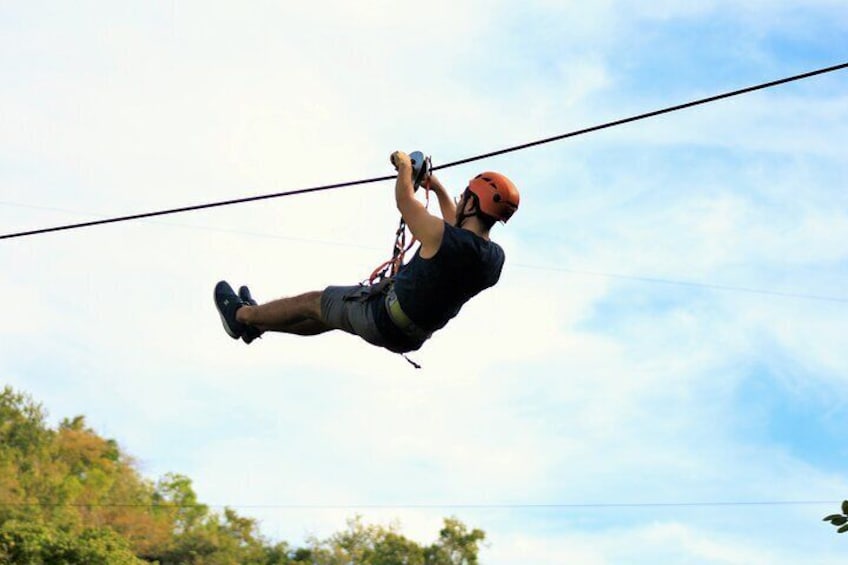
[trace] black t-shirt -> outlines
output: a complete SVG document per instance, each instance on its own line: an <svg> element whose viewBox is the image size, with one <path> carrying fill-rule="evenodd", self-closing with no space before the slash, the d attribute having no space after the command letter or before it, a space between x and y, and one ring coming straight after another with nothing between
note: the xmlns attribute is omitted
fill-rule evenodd
<svg viewBox="0 0 848 565"><path fill-rule="evenodd" d="M402 309L417 326L431 332L442 328L459 312L463 304L483 290L494 285L499 279L505 258L503 249L493 241L483 239L470 231L453 226L445 222L444 235L437 253L429 259L421 258L420 249L395 277L394 288ZM388 338L405 338L393 324L382 306L375 312L378 329Z"/></svg>

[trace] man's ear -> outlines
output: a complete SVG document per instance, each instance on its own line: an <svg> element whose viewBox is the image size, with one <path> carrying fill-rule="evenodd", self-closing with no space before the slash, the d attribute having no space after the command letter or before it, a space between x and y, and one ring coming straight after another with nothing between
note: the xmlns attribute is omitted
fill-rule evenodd
<svg viewBox="0 0 848 565"><path fill-rule="evenodd" d="M470 196L465 199L466 205L463 207L467 209L468 213L472 214L472 215L479 211L478 209L477 202L476 198L470 197Z"/></svg>

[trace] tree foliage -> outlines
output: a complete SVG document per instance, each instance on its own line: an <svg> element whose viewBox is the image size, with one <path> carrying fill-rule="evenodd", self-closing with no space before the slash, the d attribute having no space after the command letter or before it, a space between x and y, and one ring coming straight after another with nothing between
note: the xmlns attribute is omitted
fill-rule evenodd
<svg viewBox="0 0 848 565"><path fill-rule="evenodd" d="M14 520L4 522L0 529L0 563L24 563L33 565L68 564L113 565L134 565L144 563L132 552L127 540L108 528L85 528L74 534L46 524L27 523Z"/></svg>
<svg viewBox="0 0 848 565"><path fill-rule="evenodd" d="M115 440L102 438L86 425L83 415L63 420L54 430L47 425L44 409L25 395L7 387L0 391L0 563L126 565L157 563L161 565L397 565L476 565L479 545L486 535L479 529L470 530L456 518L447 518L436 542L425 546L403 536L397 528L363 524L360 517L350 520L345 529L323 540L311 538L305 547L293 547L284 542L272 543L260 535L257 522L227 507L219 514L200 502L187 476L169 473L154 482L141 476L131 458L122 452Z"/></svg>

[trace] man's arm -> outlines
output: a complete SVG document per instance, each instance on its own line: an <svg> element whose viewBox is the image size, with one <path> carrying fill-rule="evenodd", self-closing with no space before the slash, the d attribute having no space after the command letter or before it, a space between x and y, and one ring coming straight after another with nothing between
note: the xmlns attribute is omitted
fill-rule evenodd
<svg viewBox="0 0 848 565"><path fill-rule="evenodd" d="M395 189L395 194L397 207L414 237L420 241L421 245L420 253L422 257L429 258L436 254L440 246L444 232L444 221L428 212L425 206L415 198L412 177L412 166L409 156L401 151L396 151L391 156L391 160L398 172Z"/></svg>
<svg viewBox="0 0 848 565"><path fill-rule="evenodd" d="M430 174L430 188L436 193L442 215L445 221L452 225L455 225L456 213L456 203L445 188L435 176L436 175Z"/></svg>

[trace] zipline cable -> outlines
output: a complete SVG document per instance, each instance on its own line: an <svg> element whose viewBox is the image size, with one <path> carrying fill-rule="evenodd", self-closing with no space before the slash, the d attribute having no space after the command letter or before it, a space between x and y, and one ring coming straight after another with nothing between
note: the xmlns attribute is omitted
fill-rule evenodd
<svg viewBox="0 0 848 565"><path fill-rule="evenodd" d="M527 143L447 163L433 168L433 170L440 170L516 151L645 119L780 85L847 68L848 62L716 95L610 122ZM232 205L268 199L380 182L395 179L394 175L383 176L261 195L129 215L74 224L70 224L0 235L0 239L9 239L106 224Z"/></svg>
<svg viewBox="0 0 848 565"><path fill-rule="evenodd" d="M153 217L225 206L281 197L372 183L395 179L395 175L385 176L306 188L264 195L254 196L189 206L123 216L72 224L63 225L10 234L0 235L0 239L5 239L28 236L58 231L74 229L119 222Z"/></svg>

